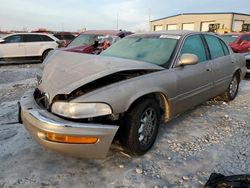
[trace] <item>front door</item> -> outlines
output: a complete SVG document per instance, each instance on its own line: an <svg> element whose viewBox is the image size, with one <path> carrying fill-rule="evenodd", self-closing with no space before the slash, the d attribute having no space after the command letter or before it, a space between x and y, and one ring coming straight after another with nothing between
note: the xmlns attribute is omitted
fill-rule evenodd
<svg viewBox="0 0 250 188"><path fill-rule="evenodd" d="M197 35L192 35L186 38L180 53L180 55L187 53L196 54L199 60L197 64L175 67L175 71L177 80L176 91L177 94L175 98L175 103L174 107L176 112L174 113L179 113L206 100L210 98L210 90L212 89L213 85L211 66L211 62L208 59L208 55L205 49L204 44L200 35L196 34Z"/></svg>
<svg viewBox="0 0 250 188"><path fill-rule="evenodd" d="M12 35L8 37L4 38L5 42L0 44L0 59L5 58L10 58L25 57L26 53L26 51L23 40L23 36L18 34L16 35Z"/></svg>

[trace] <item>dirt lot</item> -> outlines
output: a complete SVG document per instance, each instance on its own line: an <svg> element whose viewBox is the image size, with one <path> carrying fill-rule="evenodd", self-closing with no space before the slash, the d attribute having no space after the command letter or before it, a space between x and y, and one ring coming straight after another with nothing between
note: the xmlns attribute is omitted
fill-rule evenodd
<svg viewBox="0 0 250 188"><path fill-rule="evenodd" d="M28 65L18 66L10 66L0 67L0 180L0 188L5 187L84 187L93 188L98 187L150 187L202 187L212 172L218 172L227 175L246 173L250 174L250 80L243 80L240 85L239 95L233 102L227 103L211 100L181 115L165 125L161 127L157 140L153 148L144 156L131 158L122 152L118 145L113 145L106 159L102 160L94 160L78 159L64 156L60 154L45 150L31 138L22 125L17 123L17 102L22 94L29 89L35 87L35 73L39 65Z"/></svg>

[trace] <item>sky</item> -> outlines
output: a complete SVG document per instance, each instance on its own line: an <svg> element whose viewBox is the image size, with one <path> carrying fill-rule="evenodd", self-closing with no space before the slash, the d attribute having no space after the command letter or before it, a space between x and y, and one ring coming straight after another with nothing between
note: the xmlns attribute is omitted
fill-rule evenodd
<svg viewBox="0 0 250 188"><path fill-rule="evenodd" d="M177 14L186 13L226 12L234 12L250 14L250 0L94 0L96 1L88 0L18 0L0 0L0 30L21 30L25 29L32 30L40 28L46 28L50 30L63 31L78 31L83 28L90 29L117 29L117 24L119 29L134 31L142 30L147 31L149 28L149 20L152 20Z"/></svg>

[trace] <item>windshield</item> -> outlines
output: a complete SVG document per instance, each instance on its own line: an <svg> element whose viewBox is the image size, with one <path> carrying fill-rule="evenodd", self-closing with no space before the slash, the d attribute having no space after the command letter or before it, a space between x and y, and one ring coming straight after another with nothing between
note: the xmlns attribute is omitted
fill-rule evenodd
<svg viewBox="0 0 250 188"><path fill-rule="evenodd" d="M238 35L223 35L220 37L222 37L224 41L228 44L234 42L238 37Z"/></svg>
<svg viewBox="0 0 250 188"><path fill-rule="evenodd" d="M97 40L98 36L99 35L87 34L82 34L77 37L70 43L69 44L67 47L73 47L82 46L89 45L93 45L95 40Z"/></svg>
<svg viewBox="0 0 250 188"><path fill-rule="evenodd" d="M101 53L101 55L117 57L125 58L134 60L143 61L154 64L161 65L162 65L168 62L174 50L176 45L179 38L179 36L175 36L167 37L164 35L150 36L146 36L140 35L138 36L133 36L126 38L120 40L114 44L109 48Z"/></svg>

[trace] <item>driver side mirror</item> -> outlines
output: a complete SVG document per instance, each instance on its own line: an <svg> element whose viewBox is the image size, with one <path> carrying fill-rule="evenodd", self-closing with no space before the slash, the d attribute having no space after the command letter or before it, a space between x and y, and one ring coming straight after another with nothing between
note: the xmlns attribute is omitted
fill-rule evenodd
<svg viewBox="0 0 250 188"><path fill-rule="evenodd" d="M179 61L177 65L178 66L193 65L198 63L198 58L195 54L185 53L186 54L182 54L179 59Z"/></svg>
<svg viewBox="0 0 250 188"><path fill-rule="evenodd" d="M0 43L5 43L5 40L4 39L0 39Z"/></svg>

